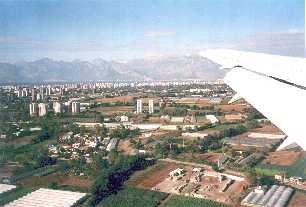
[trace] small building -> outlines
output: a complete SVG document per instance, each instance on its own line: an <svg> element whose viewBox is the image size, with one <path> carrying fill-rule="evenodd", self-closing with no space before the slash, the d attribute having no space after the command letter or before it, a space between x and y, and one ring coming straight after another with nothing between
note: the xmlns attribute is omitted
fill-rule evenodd
<svg viewBox="0 0 306 207"><path fill-rule="evenodd" d="M118 139L116 138L112 138L108 144L106 148L106 151L110 151L114 149L115 149L116 146L118 142Z"/></svg>
<svg viewBox="0 0 306 207"><path fill-rule="evenodd" d="M174 170L169 173L169 176L172 177L184 175L184 171L185 173L184 169L180 168L178 168Z"/></svg>
<svg viewBox="0 0 306 207"><path fill-rule="evenodd" d="M247 118L245 116L240 113L238 114L226 114L224 118L225 118L226 121L239 121L245 119L243 118Z"/></svg>
<svg viewBox="0 0 306 207"><path fill-rule="evenodd" d="M206 115L206 119L208 119L212 125L213 124L220 122L219 121L216 117L215 115Z"/></svg>
<svg viewBox="0 0 306 207"><path fill-rule="evenodd" d="M128 116L124 115L123 115L121 116L120 117L120 122L128 122L129 120Z"/></svg>
<svg viewBox="0 0 306 207"><path fill-rule="evenodd" d="M172 117L171 120L172 123L183 123L184 121L184 117Z"/></svg>
<svg viewBox="0 0 306 207"><path fill-rule="evenodd" d="M184 132L186 133L182 133L183 138L184 137L197 138L205 139L203 138L205 138L209 135L205 133L195 132Z"/></svg>

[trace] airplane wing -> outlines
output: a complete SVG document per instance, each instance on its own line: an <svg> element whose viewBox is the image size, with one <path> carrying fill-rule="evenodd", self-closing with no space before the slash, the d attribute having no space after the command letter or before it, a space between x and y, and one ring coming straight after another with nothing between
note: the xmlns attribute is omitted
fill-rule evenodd
<svg viewBox="0 0 306 207"><path fill-rule="evenodd" d="M211 50L201 52L200 55L209 59L219 64L224 68L233 68L225 77L224 81L238 93L242 97L256 108L273 123L281 129L289 137L280 145L279 150L293 143L299 144L306 151L306 135L305 131L306 105L306 59L300 58L272 55L249 52L245 52L230 50Z"/></svg>

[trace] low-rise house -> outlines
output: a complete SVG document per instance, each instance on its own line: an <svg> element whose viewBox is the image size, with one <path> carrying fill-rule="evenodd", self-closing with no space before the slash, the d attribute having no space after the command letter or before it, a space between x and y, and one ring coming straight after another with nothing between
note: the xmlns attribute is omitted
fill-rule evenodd
<svg viewBox="0 0 306 207"><path fill-rule="evenodd" d="M199 132L184 132L186 133L182 133L183 138L184 137L197 138L205 139L203 138L205 138L209 135L208 134Z"/></svg>
<svg viewBox="0 0 306 207"><path fill-rule="evenodd" d="M171 120L172 123L183 123L184 121L184 117L172 117Z"/></svg>
<svg viewBox="0 0 306 207"><path fill-rule="evenodd" d="M128 116L124 115L123 115L121 116L120 117L120 122L128 122L129 120Z"/></svg>

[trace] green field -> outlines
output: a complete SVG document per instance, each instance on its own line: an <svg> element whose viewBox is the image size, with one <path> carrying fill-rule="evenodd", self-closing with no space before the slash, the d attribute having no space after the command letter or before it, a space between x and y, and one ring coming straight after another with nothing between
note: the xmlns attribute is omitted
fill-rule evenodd
<svg viewBox="0 0 306 207"><path fill-rule="evenodd" d="M112 206L121 207L153 207L158 206L161 201L166 198L167 194L165 193L148 190L135 188L131 187L125 187L124 189L120 191L116 194L110 196L104 199L99 203L98 207L114 207Z"/></svg>
<svg viewBox="0 0 306 207"><path fill-rule="evenodd" d="M164 207L226 207L226 205L221 203L218 203L213 201L202 199L189 197L173 195L161 206Z"/></svg>
<svg viewBox="0 0 306 207"><path fill-rule="evenodd" d="M8 203L21 197L33 191L32 189L28 188L19 188L21 187L17 188L13 190L3 193L0 195L0 206L4 206L3 205Z"/></svg>

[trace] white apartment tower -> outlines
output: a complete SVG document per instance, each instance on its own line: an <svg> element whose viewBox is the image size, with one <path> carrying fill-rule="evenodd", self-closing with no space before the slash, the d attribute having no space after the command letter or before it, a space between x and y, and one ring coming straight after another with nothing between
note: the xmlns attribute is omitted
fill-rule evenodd
<svg viewBox="0 0 306 207"><path fill-rule="evenodd" d="M72 102L72 113L75 114L80 113L80 103L78 102Z"/></svg>
<svg viewBox="0 0 306 207"><path fill-rule="evenodd" d="M142 113L142 109L143 111L142 106L142 100L138 99L137 102L136 108L136 112L137 114Z"/></svg>
<svg viewBox="0 0 306 207"><path fill-rule="evenodd" d="M36 101L37 96L36 98L36 92L34 88L31 90L32 101Z"/></svg>
<svg viewBox="0 0 306 207"><path fill-rule="evenodd" d="M149 113L152 114L154 113L154 100L149 100L148 106L149 108Z"/></svg>
<svg viewBox="0 0 306 207"><path fill-rule="evenodd" d="M47 108L46 104L42 103L39 103L38 106L38 116L41 116L39 117L44 116L47 114Z"/></svg>
<svg viewBox="0 0 306 207"><path fill-rule="evenodd" d="M58 102L54 102L53 105L53 109L55 114L60 113L62 113L62 104Z"/></svg>
<svg viewBox="0 0 306 207"><path fill-rule="evenodd" d="M37 104L35 103L31 103L30 105L29 103L29 107L30 111L29 109L30 115L31 117L36 116L38 111Z"/></svg>
<svg viewBox="0 0 306 207"><path fill-rule="evenodd" d="M49 85L46 89L45 93L47 96L51 95L51 87Z"/></svg>

